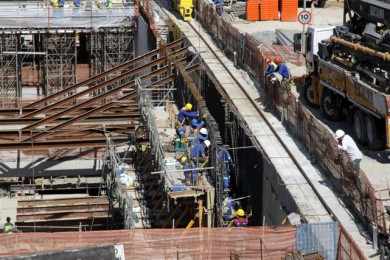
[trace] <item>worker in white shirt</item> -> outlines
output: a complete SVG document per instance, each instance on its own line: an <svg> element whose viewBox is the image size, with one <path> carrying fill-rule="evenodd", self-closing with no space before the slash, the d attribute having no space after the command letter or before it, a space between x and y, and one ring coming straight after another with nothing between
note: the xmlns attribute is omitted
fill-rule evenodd
<svg viewBox="0 0 390 260"><path fill-rule="evenodd" d="M336 131L335 136L338 142L338 146L341 150L345 151L350 159L351 159L353 168L356 173L359 174L360 167L360 163L362 159L362 154L354 140L342 130L340 130L340 129Z"/></svg>

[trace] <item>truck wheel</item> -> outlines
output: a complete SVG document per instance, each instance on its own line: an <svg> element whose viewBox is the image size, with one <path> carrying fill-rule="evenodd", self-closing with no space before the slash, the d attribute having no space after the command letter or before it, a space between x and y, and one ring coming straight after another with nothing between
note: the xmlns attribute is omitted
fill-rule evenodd
<svg viewBox="0 0 390 260"><path fill-rule="evenodd" d="M383 138L386 134L385 135L385 131L381 131L381 129L380 125L383 120L379 120L371 115L367 114L366 115L367 142L369 149L376 150L383 149L385 145L385 138Z"/></svg>
<svg viewBox="0 0 390 260"><path fill-rule="evenodd" d="M324 116L328 119L334 121L338 121L342 119L342 106L343 100L342 102L342 97L337 94L333 93L332 91L327 88L324 88L324 91L322 95L321 102L321 110Z"/></svg>
<svg viewBox="0 0 390 260"><path fill-rule="evenodd" d="M307 81L306 79L303 88L303 96L305 101L311 106L316 106L315 97L314 89L312 83L312 82L309 78Z"/></svg>
<svg viewBox="0 0 390 260"><path fill-rule="evenodd" d="M355 137L359 143L364 144L364 145L367 144L367 130L365 116L363 112L359 110L354 110L353 117L353 130Z"/></svg>

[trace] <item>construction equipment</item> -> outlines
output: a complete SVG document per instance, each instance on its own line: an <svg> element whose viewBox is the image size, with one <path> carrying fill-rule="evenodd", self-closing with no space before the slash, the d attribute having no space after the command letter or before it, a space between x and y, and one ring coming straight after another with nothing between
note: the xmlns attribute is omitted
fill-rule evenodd
<svg viewBox="0 0 390 260"><path fill-rule="evenodd" d="M344 26L322 28L310 27L307 33L304 53L306 54L307 63L310 76L306 82L303 94L307 101L313 105L319 105L325 117L333 121L350 120L355 138L360 143L366 145L371 149L390 148L390 53L390 20L386 16L390 11L390 4L386 1L346 0L344 4Z"/></svg>
<svg viewBox="0 0 390 260"><path fill-rule="evenodd" d="M185 21L191 21L194 7L193 4L193 0L172 0L172 8L176 10L180 15L183 19Z"/></svg>

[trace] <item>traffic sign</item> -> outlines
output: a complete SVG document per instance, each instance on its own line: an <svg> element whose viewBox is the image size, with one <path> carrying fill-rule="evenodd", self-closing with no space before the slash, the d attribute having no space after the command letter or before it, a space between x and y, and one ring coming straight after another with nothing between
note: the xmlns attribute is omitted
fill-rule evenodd
<svg viewBox="0 0 390 260"><path fill-rule="evenodd" d="M309 24L311 20L311 13L309 11L305 10L301 11L298 15L298 21L302 24Z"/></svg>

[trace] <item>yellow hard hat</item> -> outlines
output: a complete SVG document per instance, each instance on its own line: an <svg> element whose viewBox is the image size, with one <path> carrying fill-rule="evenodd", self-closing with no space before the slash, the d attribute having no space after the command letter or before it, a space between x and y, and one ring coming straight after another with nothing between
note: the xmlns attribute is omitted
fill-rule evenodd
<svg viewBox="0 0 390 260"><path fill-rule="evenodd" d="M191 103L187 103L186 105L185 103L185 109L188 110L192 110L192 106L193 107Z"/></svg>
<svg viewBox="0 0 390 260"><path fill-rule="evenodd" d="M245 214L244 210L240 208L240 209L237 210L236 215L240 217L244 217L245 215Z"/></svg>
<svg viewBox="0 0 390 260"><path fill-rule="evenodd" d="M186 163L187 159L187 156L183 156L180 158L180 162L183 164Z"/></svg>

